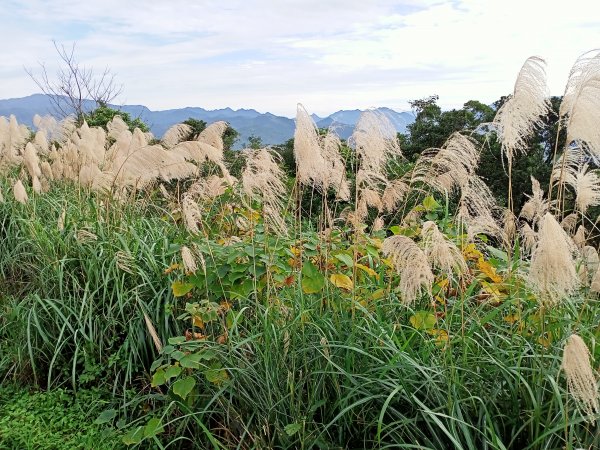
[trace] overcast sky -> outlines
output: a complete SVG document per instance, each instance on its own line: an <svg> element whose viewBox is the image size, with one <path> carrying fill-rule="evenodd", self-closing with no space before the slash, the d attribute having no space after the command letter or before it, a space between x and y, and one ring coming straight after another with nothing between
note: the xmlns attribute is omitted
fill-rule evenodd
<svg viewBox="0 0 600 450"><path fill-rule="evenodd" d="M367 0L235 0L207 1L160 0L0 0L3 62L0 66L0 98L21 97L40 91L24 72L24 67L36 68L43 61L51 74L56 68L57 59L52 39L69 46L76 41L76 55L81 62L98 70L110 67L124 88L118 104L143 104L154 110L196 106L207 108L250 108L293 117L298 101L310 111L324 116L337 110L385 106L398 110L408 109L408 100L438 94L443 108L458 107L472 98L489 103L512 91L514 80L525 58L536 54L547 60L550 92L560 96L573 60L585 51L600 47L600 5L597 0L572 0L565 2L542 0L371 1Z"/></svg>

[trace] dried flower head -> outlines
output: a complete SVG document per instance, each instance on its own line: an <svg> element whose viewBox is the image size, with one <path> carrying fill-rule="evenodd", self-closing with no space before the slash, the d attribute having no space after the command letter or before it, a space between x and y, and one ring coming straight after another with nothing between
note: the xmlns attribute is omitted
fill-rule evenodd
<svg viewBox="0 0 600 450"><path fill-rule="evenodd" d="M546 213L540 224L538 235L538 241L532 253L529 275L529 279L533 286L541 295L541 300L546 303L552 304L567 296L578 286L579 282L576 271L574 255L576 248L572 240L563 230L552 214Z"/></svg>
<svg viewBox="0 0 600 450"><path fill-rule="evenodd" d="M28 196L24 186L21 180L17 180L13 187L13 192L15 199L16 200L20 203L25 204L28 200Z"/></svg>
<svg viewBox="0 0 600 450"><path fill-rule="evenodd" d="M184 269L187 273L195 273L198 269L196 261L194 256L191 250L186 246L182 246L181 251L181 255L183 263Z"/></svg>
<svg viewBox="0 0 600 450"><path fill-rule="evenodd" d="M577 401L588 416L592 416L600 412L598 401L598 392L597 383L590 360L590 352L584 341L577 334L572 334L568 339L563 352L562 368L565 374L569 391L573 398ZM593 421L593 419L588 417L588 420Z"/></svg>
<svg viewBox="0 0 600 450"><path fill-rule="evenodd" d="M443 234L439 230L435 222L427 221L423 223L421 234L425 255L432 266L440 269L450 279L455 273L459 275L467 271L466 263L460 249Z"/></svg>
<svg viewBox="0 0 600 450"><path fill-rule="evenodd" d="M400 288L404 304L409 305L413 303L423 291L430 294L434 277L426 256L413 240L405 236L397 235L386 238L383 243L382 250L384 256L390 259L397 272L400 276Z"/></svg>

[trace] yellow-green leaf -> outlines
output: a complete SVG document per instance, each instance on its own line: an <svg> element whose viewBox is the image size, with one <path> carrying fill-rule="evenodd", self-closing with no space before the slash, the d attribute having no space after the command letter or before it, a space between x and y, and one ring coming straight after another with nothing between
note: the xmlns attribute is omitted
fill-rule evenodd
<svg viewBox="0 0 600 450"><path fill-rule="evenodd" d="M185 295L191 291L194 287L194 285L190 283L185 283L181 281L176 281L172 283L172 287L173 295L176 297L180 297Z"/></svg>
<svg viewBox="0 0 600 450"><path fill-rule="evenodd" d="M369 275L377 278L378 276L378 274L371 268L365 265L357 263L356 266L358 268L364 271Z"/></svg>
<svg viewBox="0 0 600 450"><path fill-rule="evenodd" d="M410 317L409 321L414 328L420 330L430 330L434 328L436 324L436 319L435 315L427 311L417 311L414 315Z"/></svg>
<svg viewBox="0 0 600 450"><path fill-rule="evenodd" d="M173 384L172 389L174 393L184 399L187 397L194 387L196 383L195 377L189 376L185 378L178 380Z"/></svg>
<svg viewBox="0 0 600 450"><path fill-rule="evenodd" d="M337 287L347 290L352 290L353 286L353 282L347 275L340 273L335 273L330 276L330 280L332 284L333 284Z"/></svg>

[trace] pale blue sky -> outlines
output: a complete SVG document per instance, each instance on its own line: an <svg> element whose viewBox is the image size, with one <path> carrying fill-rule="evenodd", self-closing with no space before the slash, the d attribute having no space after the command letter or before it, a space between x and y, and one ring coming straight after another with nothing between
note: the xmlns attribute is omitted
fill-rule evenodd
<svg viewBox="0 0 600 450"><path fill-rule="evenodd" d="M600 18L597 1L573 0L568 2L529 0L379 1L357 0L236 0L232 1L128 0L0 0L0 18L4 59L0 69L0 99L25 96L38 91L22 67L36 68L38 62L44 62L52 74L57 60L51 39L69 46L76 40L78 60L99 70L110 66L124 90L118 103L143 104L155 110L189 106L247 108L293 117L296 103L301 102L310 111L324 116L336 110L385 106L400 110L407 109L409 100L438 93L442 107L456 107L473 98L489 103L512 90L515 77L527 56L538 55L548 60L548 83L553 94L561 94L571 65L579 54L600 46Z"/></svg>

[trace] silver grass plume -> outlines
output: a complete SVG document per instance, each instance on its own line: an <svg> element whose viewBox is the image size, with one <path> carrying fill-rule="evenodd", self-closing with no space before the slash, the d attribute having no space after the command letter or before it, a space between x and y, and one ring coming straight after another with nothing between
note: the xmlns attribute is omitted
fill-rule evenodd
<svg viewBox="0 0 600 450"><path fill-rule="evenodd" d="M349 142L354 147L357 154L360 158L360 163L361 169L378 174L383 174L388 159L394 156L401 156L401 150L398 144L396 130L387 117L381 112L374 110L366 110L360 116Z"/></svg>
<svg viewBox="0 0 600 450"><path fill-rule="evenodd" d="M350 200L350 190L346 175L346 171L345 162L340 154L341 142L339 137L331 127L320 141L324 161L326 166L322 187L323 193L327 192L328 188L333 188L339 200L346 201Z"/></svg>
<svg viewBox="0 0 600 450"><path fill-rule="evenodd" d="M198 223L201 223L202 219L202 213L197 203L191 194L184 194L182 198L182 210L184 221L185 226L188 231L193 234L198 234L200 230L199 231Z"/></svg>
<svg viewBox="0 0 600 450"><path fill-rule="evenodd" d="M565 231L567 234L571 235L575 229L575 227L577 224L579 217L577 213L571 213L565 217L564 218L561 222L561 226Z"/></svg>
<svg viewBox="0 0 600 450"><path fill-rule="evenodd" d="M590 360L591 356L588 348L582 338L576 334L572 334L568 339L563 351L563 357L561 367L565 374L569 392L572 396L579 404L588 416L587 420L594 422L593 418L588 417L599 413L600 411L598 400L598 390L597 383Z"/></svg>
<svg viewBox="0 0 600 450"><path fill-rule="evenodd" d="M528 223L523 223L520 229L521 243L522 253L527 253L527 254L531 253L537 242L537 233L532 229Z"/></svg>
<svg viewBox="0 0 600 450"><path fill-rule="evenodd" d="M170 149L179 143L186 140L187 137L192 133L192 129L189 125L182 123L171 126L164 134L161 139L162 144L165 148Z"/></svg>
<svg viewBox="0 0 600 450"><path fill-rule="evenodd" d="M407 194L410 190L410 185L401 179L396 179L389 182L384 190L381 200L384 211L389 212L393 212L398 206L401 201L405 198Z"/></svg>
<svg viewBox="0 0 600 450"><path fill-rule="evenodd" d="M432 272L426 256L416 243L406 236L397 235L386 238L383 242L382 251L384 256L390 259L396 271L400 276L400 290L402 294L402 300L405 305L411 305L418 298L421 293L431 293L431 287L434 280L434 276Z"/></svg>
<svg viewBox="0 0 600 450"><path fill-rule="evenodd" d="M600 159L600 129L597 125L600 121L600 103L598 99L600 95L600 50L593 50L582 55L577 59L570 73L561 104L559 115L566 122L567 136L567 146L574 142L580 145L584 142L590 153Z"/></svg>
<svg viewBox="0 0 600 450"><path fill-rule="evenodd" d="M17 181L13 186L13 194L16 201L23 204L27 203L28 199L28 196L24 186L21 180L17 180Z"/></svg>
<svg viewBox="0 0 600 450"><path fill-rule="evenodd" d="M422 153L417 162L413 171L412 182L421 182L442 193L455 191L463 188L475 173L479 163L480 154L475 140L456 132L449 137L441 148L428 149Z"/></svg>
<svg viewBox="0 0 600 450"><path fill-rule="evenodd" d="M476 175L472 175L464 186L462 186L462 194L459 203L459 207L457 215L458 220L466 226L469 240L473 240L477 234L485 234L496 237L504 242L507 241L503 228L498 223L495 216L499 215L499 209L493 196L488 186Z"/></svg>
<svg viewBox="0 0 600 450"><path fill-rule="evenodd" d="M580 263L578 269L580 279L583 285L589 286L592 279L596 272L597 272L600 265L600 259L597 251L594 247L587 245L582 248L581 253L581 258Z"/></svg>
<svg viewBox="0 0 600 450"><path fill-rule="evenodd" d="M23 152L23 162L31 178L38 178L42 176L40 165L40 161L35 146L31 142L27 143Z"/></svg>
<svg viewBox="0 0 600 450"><path fill-rule="evenodd" d="M547 63L541 58L537 57L530 57L524 63L517 77L513 93L497 112L493 122L495 126L509 165L512 165L513 156L518 152L526 151L526 138L542 124L542 117L548 113L549 107L545 68Z"/></svg>
<svg viewBox="0 0 600 450"><path fill-rule="evenodd" d="M572 240L565 232L552 214L546 213L540 223L537 243L532 253L528 278L534 288L541 294L543 303L554 304L566 297L578 287L579 281L576 271L574 255L576 248Z"/></svg>
<svg viewBox="0 0 600 450"><path fill-rule="evenodd" d="M579 248L583 248L586 242L586 231L584 226L580 225L577 229L576 233L573 236L573 241L575 245Z"/></svg>
<svg viewBox="0 0 600 450"><path fill-rule="evenodd" d="M287 228L282 214L286 194L286 190L284 182L285 174L268 149L247 150L246 166L242 174L242 187L245 194L251 197L257 197L261 199L263 206L264 219L269 224L279 233L287 233Z"/></svg>
<svg viewBox="0 0 600 450"><path fill-rule="evenodd" d="M184 269L187 273L195 273L198 268L195 258L190 248L186 246L182 246L181 251L181 255L183 263Z"/></svg>
<svg viewBox="0 0 600 450"><path fill-rule="evenodd" d="M322 152L321 144L316 125L302 104L298 104L296 118L294 138L294 153L297 169L296 175L298 180L301 184L313 186L323 190L323 182L327 177L326 162Z"/></svg>
<svg viewBox="0 0 600 450"><path fill-rule="evenodd" d="M531 221L534 226L543 218L550 209L551 204L548 200L544 198L544 192L541 188L539 182L532 175L531 179L532 187L532 194L527 202L523 206L520 212L519 216L527 220Z"/></svg>
<svg viewBox="0 0 600 450"><path fill-rule="evenodd" d="M572 187L576 194L576 205L578 210L584 215L590 206L596 206L600 204L600 178L596 171L589 170L589 164L584 164L574 173L566 171L564 175L564 181Z"/></svg>
<svg viewBox="0 0 600 450"><path fill-rule="evenodd" d="M423 223L421 234L424 253L432 266L439 268L449 279L455 274L460 275L467 271L467 268L465 260L460 249L443 234L439 230L435 222L427 221Z"/></svg>
<svg viewBox="0 0 600 450"><path fill-rule="evenodd" d="M209 124L198 136L196 141L207 144L218 149L222 153L224 149L224 145L222 137L228 127L227 122L223 121L220 121Z"/></svg>

